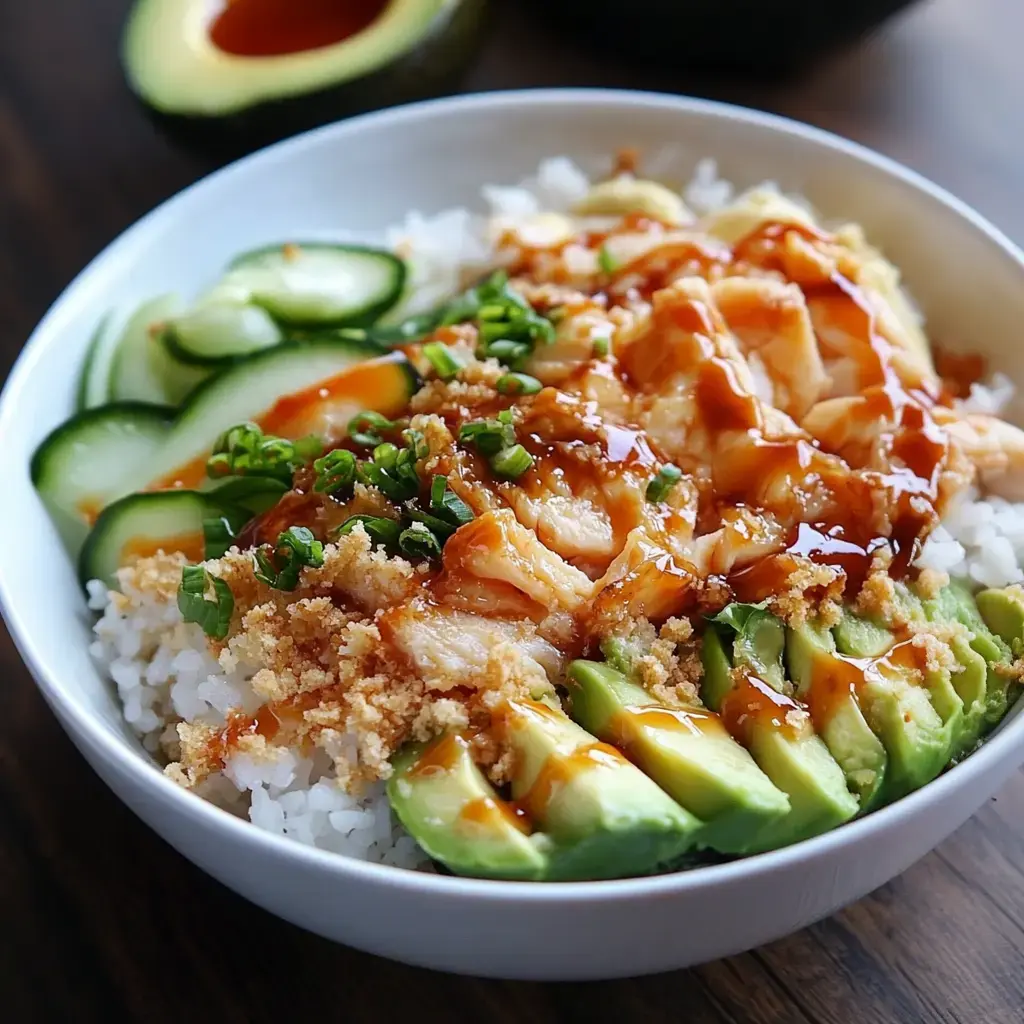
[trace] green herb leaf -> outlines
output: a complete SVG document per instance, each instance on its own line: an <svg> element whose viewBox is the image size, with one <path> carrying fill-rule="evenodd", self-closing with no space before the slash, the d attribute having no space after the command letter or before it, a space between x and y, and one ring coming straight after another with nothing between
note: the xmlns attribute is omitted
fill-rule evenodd
<svg viewBox="0 0 1024 1024"><path fill-rule="evenodd" d="M234 597L226 582L211 574L201 565L187 565L182 568L182 578L177 593L177 605L184 621L199 624L207 636L216 639L223 639L227 636L234 607ZM211 593L211 598L207 598L207 593Z"/></svg>
<svg viewBox="0 0 1024 1024"><path fill-rule="evenodd" d="M352 532L357 523L361 523L373 543L382 545L391 551L397 549L399 537L401 530L400 524L394 520L383 517L376 517L368 515L354 515L345 520L336 531L336 536L342 536Z"/></svg>
<svg viewBox="0 0 1024 1024"><path fill-rule="evenodd" d="M606 274L612 274L617 269L619 265L618 261L614 258L606 246L602 245L598 253L598 264L602 272Z"/></svg>
<svg viewBox="0 0 1024 1024"><path fill-rule="evenodd" d="M658 502L665 499L674 485L682 478L682 471L670 462L661 467L655 477L650 480L646 489L645 496L648 502Z"/></svg>
<svg viewBox="0 0 1024 1024"><path fill-rule="evenodd" d="M494 454L490 460L490 465L495 474L506 479L516 479L528 470L534 463L533 458L520 443Z"/></svg>
<svg viewBox="0 0 1024 1024"><path fill-rule="evenodd" d="M420 560L427 560L439 556L442 551L442 543L435 534L422 523L417 522L400 533L398 543L400 551L411 559Z"/></svg>
<svg viewBox="0 0 1024 1024"><path fill-rule="evenodd" d="M335 449L314 462L313 467L317 475L313 491L335 495L350 492L356 477L356 459L352 452L344 449Z"/></svg>
<svg viewBox="0 0 1024 1024"><path fill-rule="evenodd" d="M309 461L313 452L321 447L319 439L310 437L297 442L265 434L256 423L246 422L235 426L224 432L216 441L206 467L207 475L214 479L232 475L267 477L280 480L290 486L295 469Z"/></svg>
<svg viewBox="0 0 1024 1024"><path fill-rule="evenodd" d="M203 519L204 547L204 555L207 560L219 558L235 543L238 535L252 517L247 509L241 508L221 508Z"/></svg>
<svg viewBox="0 0 1024 1024"><path fill-rule="evenodd" d="M496 383L497 390L504 394L531 395L540 392L543 387L542 383L536 378L523 373L507 373L498 379Z"/></svg>
<svg viewBox="0 0 1024 1024"><path fill-rule="evenodd" d="M241 508L249 512L251 516L259 515L275 505L288 490L290 484L272 477L229 476L203 492L218 508Z"/></svg>
<svg viewBox="0 0 1024 1024"><path fill-rule="evenodd" d="M459 359L451 348L441 342L430 342L423 347L423 354L428 360L441 380L448 381L454 378L463 367L463 362Z"/></svg>
<svg viewBox="0 0 1024 1024"><path fill-rule="evenodd" d="M280 533L273 550L268 545L253 551L254 574L257 579L269 586L284 591L293 591L297 586L302 568L307 566L317 568L323 565L323 546L306 527L294 526Z"/></svg>

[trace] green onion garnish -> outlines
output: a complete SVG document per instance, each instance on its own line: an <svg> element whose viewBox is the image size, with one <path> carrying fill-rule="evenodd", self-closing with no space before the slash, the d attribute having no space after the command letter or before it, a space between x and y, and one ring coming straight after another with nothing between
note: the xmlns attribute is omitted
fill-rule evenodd
<svg viewBox="0 0 1024 1024"><path fill-rule="evenodd" d="M397 424L371 409L358 414L350 420L347 426L347 431L351 440L355 443L367 447L374 447L383 442L379 432L394 429Z"/></svg>
<svg viewBox="0 0 1024 1024"><path fill-rule="evenodd" d="M426 458L429 453L429 447L426 442L423 432L415 429L407 429L402 432L402 436L405 441L408 448L411 452L414 460Z"/></svg>
<svg viewBox="0 0 1024 1024"><path fill-rule="evenodd" d="M504 448L511 447L516 442L515 431L511 421L506 422L500 419L496 420L476 420L462 424L459 431L458 441L473 443L482 455L494 455Z"/></svg>
<svg viewBox="0 0 1024 1024"><path fill-rule="evenodd" d="M534 463L533 458L521 444L516 444L511 447L503 450L492 456L490 460L491 467L495 474L506 479L516 479L529 469Z"/></svg>
<svg viewBox="0 0 1024 1024"><path fill-rule="evenodd" d="M655 477L650 480L646 489L645 495L647 502L658 502L664 500L672 488L682 477L682 471L675 465L668 463L661 467Z"/></svg>
<svg viewBox="0 0 1024 1024"><path fill-rule="evenodd" d="M419 560L426 560L439 556L442 550L442 543L434 533L425 525L416 521L414 524L400 533L398 540L398 545L401 552L411 558Z"/></svg>
<svg viewBox="0 0 1024 1024"><path fill-rule="evenodd" d="M435 475L431 483L430 502L430 508L440 519L449 521L456 526L461 526L473 520L474 514L471 508L456 494L449 488L447 478L441 475Z"/></svg>
<svg viewBox="0 0 1024 1024"><path fill-rule="evenodd" d="M597 337L593 343L593 351L595 356L601 358L609 355L611 348L611 337Z"/></svg>
<svg viewBox="0 0 1024 1024"><path fill-rule="evenodd" d="M499 378L496 384L497 389L500 393L509 394L529 395L538 393L543 387L542 383L535 377L522 373L513 372L505 374Z"/></svg>
<svg viewBox="0 0 1024 1024"><path fill-rule="evenodd" d="M234 597L226 582L211 574L201 565L187 565L182 568L182 578L177 593L177 606L185 622L198 623L208 637L222 640L227 636L234 607ZM205 597L208 592L212 592L212 600Z"/></svg>
<svg viewBox="0 0 1024 1024"><path fill-rule="evenodd" d="M606 274L612 274L617 268L619 264L609 251L603 244L599 250L597 259L600 270Z"/></svg>
<svg viewBox="0 0 1024 1024"><path fill-rule="evenodd" d="M266 477L279 480L290 486L295 469L311 460L322 448L320 440L314 437L308 437L296 442L265 434L256 423L246 422L229 428L216 441L206 465L207 476L214 479L232 475Z"/></svg>
<svg viewBox="0 0 1024 1024"><path fill-rule="evenodd" d="M336 449L312 463L317 476L314 485L314 491L333 495L350 490L356 477L356 459L352 452L344 449Z"/></svg>
<svg viewBox="0 0 1024 1024"><path fill-rule="evenodd" d="M296 588L302 568L306 566L316 568L323 566L323 546L306 527L294 526L282 532L273 548L268 551L269 545L257 549L253 552L254 574L257 579L269 586L282 591L291 591Z"/></svg>
<svg viewBox="0 0 1024 1024"><path fill-rule="evenodd" d="M518 367L531 354L532 349L529 344L515 341L505 338L499 338L486 346L483 354L488 357L492 357L512 368Z"/></svg>
<svg viewBox="0 0 1024 1024"><path fill-rule="evenodd" d="M388 549L393 550L397 548L401 528L399 523L391 519L360 514L352 516L345 520L337 530L335 535L340 537L352 532L358 522L362 524L372 543L381 545Z"/></svg>
<svg viewBox="0 0 1024 1024"><path fill-rule="evenodd" d="M423 346L423 354L428 360L441 380L448 381L454 378L463 367L462 362L447 345L439 342L431 342Z"/></svg>

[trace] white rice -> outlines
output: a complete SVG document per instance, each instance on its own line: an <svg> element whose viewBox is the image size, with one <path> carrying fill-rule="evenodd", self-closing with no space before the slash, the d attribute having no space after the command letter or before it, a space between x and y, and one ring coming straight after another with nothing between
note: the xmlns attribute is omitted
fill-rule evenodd
<svg viewBox="0 0 1024 1024"><path fill-rule="evenodd" d="M101 613L90 652L115 683L127 723L150 753L157 754L162 737L176 718L222 727L229 709L253 713L262 703L248 683L255 668L240 664L228 674L209 654L199 626L183 624L175 604L135 593L128 613L120 612L98 580L88 583L89 608ZM310 758L297 749L277 750L274 759L257 761L245 754L232 755L223 772L199 786L200 795L249 820L258 827L308 845L373 862L426 869L430 862L393 817L381 783L355 797L336 785L333 757L356 758L353 736L336 733ZM431 308L460 287L467 268L482 267L495 260L488 229L492 217L513 225L543 212L565 212L586 193L590 181L581 169L564 156L543 161L535 176L515 186L486 185L482 190L491 218L455 208L428 216L413 210L402 224L386 231L384 241L407 257L412 265L410 297L394 315L404 316ZM992 587L1024 580L1024 505L966 494L928 541L917 564ZM732 201L733 185L719 178L714 159L700 160L682 195L688 206L701 215ZM1015 389L1006 376L995 375L987 386L975 385L962 407L971 412L998 413L1011 399ZM768 379L758 381L771 394Z"/></svg>

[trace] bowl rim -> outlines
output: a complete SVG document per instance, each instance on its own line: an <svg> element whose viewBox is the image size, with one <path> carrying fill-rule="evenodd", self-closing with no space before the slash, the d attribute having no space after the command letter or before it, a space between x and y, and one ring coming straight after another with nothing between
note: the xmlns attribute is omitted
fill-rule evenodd
<svg viewBox="0 0 1024 1024"><path fill-rule="evenodd" d="M820 835L778 850L661 875L595 881L530 883L458 877L373 863L312 847L264 830L181 788L90 714L84 713L64 695L65 687L44 666L36 651L46 638L33 636L18 613L18 582L8 571L0 548L0 611L22 660L63 727L120 775L133 777L141 792L156 803L171 805L182 817L211 832L224 831L241 844L254 844L268 855L291 860L307 868L404 890L495 901L560 902L622 901L726 884L741 878L753 881L800 865L844 846L882 834L898 817L940 802L955 789L969 785L1024 740L1024 715L1018 714L971 755L917 791L877 811ZM1019 266L1024 279L1024 252L974 209L922 175L865 146L794 119L718 101L639 90L584 88L544 88L496 91L428 100L368 113L322 126L256 151L201 178L164 201L116 237L77 274L48 309L19 354L0 393L0 437L12 428L15 400L45 347L56 342L61 310L74 294L89 287L89 280L156 223L174 216L192 192L222 178L243 174L252 165L290 159L330 138L358 134L368 123L394 129L423 116L454 116L464 111L557 106L663 109L764 128L822 146L880 171L931 197L966 221Z"/></svg>

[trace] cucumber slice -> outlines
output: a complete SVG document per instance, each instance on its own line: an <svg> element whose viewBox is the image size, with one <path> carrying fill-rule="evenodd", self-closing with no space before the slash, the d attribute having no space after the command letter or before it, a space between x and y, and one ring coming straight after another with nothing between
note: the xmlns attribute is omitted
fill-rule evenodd
<svg viewBox="0 0 1024 1024"><path fill-rule="evenodd" d="M111 370L120 335L116 328L112 314L108 313L101 319L91 339L79 381L76 399L76 410L81 411L102 405L110 401Z"/></svg>
<svg viewBox="0 0 1024 1024"><path fill-rule="evenodd" d="M283 323L299 326L333 325L357 322L370 322L391 308L402 294L407 270L403 261L388 251L361 246L318 243L267 246L239 256L232 263L224 283L248 289L255 301Z"/></svg>
<svg viewBox="0 0 1024 1024"><path fill-rule="evenodd" d="M181 363L195 366L216 368L235 358L248 355L278 344L283 340L282 332L273 319L262 307L238 302L211 302L199 306L188 313L171 321L163 333L162 340L172 358Z"/></svg>
<svg viewBox="0 0 1024 1024"><path fill-rule="evenodd" d="M167 388L165 371L168 358L159 341L159 332L155 327L180 313L181 301L176 295L169 294L152 299L142 304L130 317L117 343L111 369L110 396L114 401L137 401L166 405L171 400Z"/></svg>
<svg viewBox="0 0 1024 1024"><path fill-rule="evenodd" d="M418 384L418 375L400 352L381 356L381 347L365 342L333 339L284 343L236 362L197 388L188 398L158 455L146 465L144 476L135 480L137 490L149 484L195 486L202 481L204 467L195 460L204 460L220 433L238 423L254 419L268 432L294 439L310 434L339 436L348 420L359 411L371 409L390 416L401 412Z"/></svg>
<svg viewBox="0 0 1024 1024"><path fill-rule="evenodd" d="M193 562L201 561L205 556L204 521L222 512L205 496L194 490L131 494L109 505L100 515L82 547L78 562L79 578L83 585L94 578L110 586L116 585L116 570L134 558L155 554L160 549L168 553L181 551Z"/></svg>
<svg viewBox="0 0 1024 1024"><path fill-rule="evenodd" d="M281 481L266 477L248 476L234 476L219 482L206 481L201 489L210 499L220 506L235 506L246 510L252 516L259 515L274 506L289 489L287 485Z"/></svg>
<svg viewBox="0 0 1024 1024"><path fill-rule="evenodd" d="M131 402L122 402L87 410L76 415L50 433L34 452L30 467L31 479L51 515L66 546L73 555L78 551L97 515L112 500L126 493L125 480L151 459L167 437L175 411L167 407Z"/></svg>

